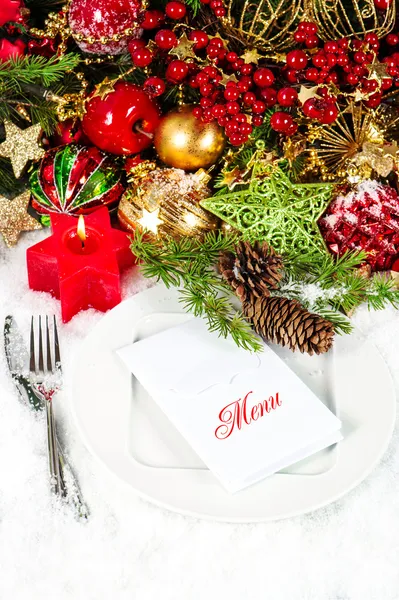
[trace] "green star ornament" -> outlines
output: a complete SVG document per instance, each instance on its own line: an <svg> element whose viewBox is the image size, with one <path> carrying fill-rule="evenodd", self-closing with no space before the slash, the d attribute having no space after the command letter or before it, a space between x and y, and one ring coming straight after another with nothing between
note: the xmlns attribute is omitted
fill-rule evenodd
<svg viewBox="0 0 399 600"><path fill-rule="evenodd" d="M325 252L326 248L317 224L318 220L325 210L331 197L333 184L294 184L279 167L273 167L265 178L252 178L248 187L202 200L200 203L202 207L214 214L234 228L243 233L244 238L252 242L266 240L280 253L292 251L303 253Z"/></svg>

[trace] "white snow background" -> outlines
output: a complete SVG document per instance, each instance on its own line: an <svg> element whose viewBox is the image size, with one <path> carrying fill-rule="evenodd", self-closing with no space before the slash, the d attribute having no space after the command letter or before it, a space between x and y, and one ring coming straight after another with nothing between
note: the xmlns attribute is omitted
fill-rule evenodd
<svg viewBox="0 0 399 600"><path fill-rule="evenodd" d="M68 407L69 370L74 351L102 315L92 310L77 315L69 324L59 327L65 384L62 406L57 406L57 418L72 463L91 513L87 524L77 522L69 509L55 508L48 484L44 417L36 417L20 403L6 369L4 351L0 353L0 600L212 600L228 598L235 600L398 600L399 596L399 442L397 430L382 461L363 483L339 501L312 514L269 524L231 525L193 519L160 509L140 499L126 486L115 479L89 454L77 432ZM28 337L30 314L60 314L58 301L28 290L25 261L26 248L46 236L43 231L23 235L16 248L8 250L0 240L0 323L11 312ZM375 343L387 361L398 389L399 385L399 314L392 309L373 314L362 308L355 317L355 322ZM124 297L148 285L132 273L124 279ZM375 398L375 411L380 400Z"/></svg>

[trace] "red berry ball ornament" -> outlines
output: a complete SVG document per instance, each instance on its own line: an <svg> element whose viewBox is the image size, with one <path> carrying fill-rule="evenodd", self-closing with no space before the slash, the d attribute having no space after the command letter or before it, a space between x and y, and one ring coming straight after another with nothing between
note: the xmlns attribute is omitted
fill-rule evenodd
<svg viewBox="0 0 399 600"><path fill-rule="evenodd" d="M393 188L373 180L367 180L358 184L354 190L345 195L340 195L333 200L323 217L319 221L320 230L328 247L333 254L341 255L348 251L366 251L368 257L367 261L371 266L373 270L389 270L399 255L399 196Z"/></svg>
<svg viewBox="0 0 399 600"><path fill-rule="evenodd" d="M75 38L79 46L84 52L100 54L119 54L125 51L130 38L140 37L142 31L138 21L140 6L140 0L72 0L69 6L69 24L73 33L82 35L83 39ZM134 30L129 38L123 35L126 29ZM112 41L111 37L118 34L122 36L119 41ZM106 43L100 42L101 38L106 38ZM89 43L87 39L93 39L95 43Z"/></svg>
<svg viewBox="0 0 399 600"><path fill-rule="evenodd" d="M274 82L275 78L271 70L266 68L261 68L256 70L253 76L253 80L256 85L261 88L268 87L272 86Z"/></svg>
<svg viewBox="0 0 399 600"><path fill-rule="evenodd" d="M165 11L166 15L171 19L176 20L180 20L184 18L186 14L186 8L184 4L180 2L176 1L171 1L166 4Z"/></svg>
<svg viewBox="0 0 399 600"><path fill-rule="evenodd" d="M292 132L295 123L291 115L285 112L281 111L277 111L271 116L270 121L270 125L273 130L279 133L286 134L286 135Z"/></svg>
<svg viewBox="0 0 399 600"><path fill-rule="evenodd" d="M155 42L161 50L169 50L173 48L177 44L177 40L176 36L174 32L168 29L162 29L157 32L155 36Z"/></svg>
<svg viewBox="0 0 399 600"><path fill-rule="evenodd" d="M179 83L185 79L189 72L189 68L188 64L181 60L172 60L169 64L166 70L165 76L167 80L172 83Z"/></svg>
<svg viewBox="0 0 399 600"><path fill-rule="evenodd" d="M307 57L304 51L300 50L293 50L288 53L286 57L286 62L289 67L296 70L301 70L306 68L308 61Z"/></svg>
<svg viewBox="0 0 399 600"><path fill-rule="evenodd" d="M86 103L86 113L82 120L83 131L92 143L103 150L119 155L128 155L137 153L152 145L152 136L158 124L160 118L159 109L153 100L141 89L136 85L124 82L120 82L115 85L114 91L110 92L103 100L98 96L94 96Z"/></svg>
<svg viewBox="0 0 399 600"><path fill-rule="evenodd" d="M297 91L294 88L286 87L280 89L277 94L277 100L280 105L285 107L289 107L294 105L297 101L298 95Z"/></svg>
<svg viewBox="0 0 399 600"><path fill-rule="evenodd" d="M374 4L377 9L380 10L384 11L388 10L391 5L393 1L394 0L374 0Z"/></svg>

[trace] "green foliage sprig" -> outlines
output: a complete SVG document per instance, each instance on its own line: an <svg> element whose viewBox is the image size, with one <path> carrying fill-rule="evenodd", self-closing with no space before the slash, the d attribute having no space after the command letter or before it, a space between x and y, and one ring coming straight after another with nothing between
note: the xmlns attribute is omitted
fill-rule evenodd
<svg viewBox="0 0 399 600"><path fill-rule="evenodd" d="M293 254L284 256L285 276L278 291L278 295L298 299L307 309L323 316L331 321L334 325L337 333L350 333L352 326L345 314L350 314L363 303L367 303L369 309L380 310L390 304L395 307L399 307L399 290L395 289L395 282L386 274L376 274L369 278L365 277L358 268L365 260L367 256L365 252L347 253L337 259L330 254L310 255L301 255Z"/></svg>
<svg viewBox="0 0 399 600"><path fill-rule="evenodd" d="M65 76L65 74L71 71L79 65L80 59L79 55L73 53L69 53L59 57L57 55L50 58L46 58L42 56L24 56L15 58L0 64L0 81L10 81L18 87L24 83L31 84L35 83L47 87L57 82Z"/></svg>
<svg viewBox="0 0 399 600"><path fill-rule="evenodd" d="M184 237L177 241L169 238L153 241L137 230L131 248L134 255L143 261L141 268L143 275L163 282L167 288L174 287L180 288L180 299L186 309L197 317L206 318L209 330L223 337L231 336L238 346L251 351L261 351L263 346L240 311L236 310L232 300L233 296L230 288L217 273L214 267L221 252L233 251L238 239L234 235L227 236L219 232L209 232L201 242L194 238Z"/></svg>

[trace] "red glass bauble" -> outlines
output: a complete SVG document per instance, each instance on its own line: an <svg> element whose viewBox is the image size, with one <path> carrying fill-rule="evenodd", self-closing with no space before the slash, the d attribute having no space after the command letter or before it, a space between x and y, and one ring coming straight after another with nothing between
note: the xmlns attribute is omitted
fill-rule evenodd
<svg viewBox="0 0 399 600"><path fill-rule="evenodd" d="M137 48L131 55L132 60L135 66L143 68L149 66L153 59L153 55L151 51L147 48Z"/></svg>
<svg viewBox="0 0 399 600"><path fill-rule="evenodd" d="M4 25L9 22L23 22L23 9L25 8L24 4L22 0L1 0L0 19L0 28Z"/></svg>
<svg viewBox="0 0 399 600"><path fill-rule="evenodd" d="M208 35L204 32L200 30L195 30L190 32L189 37L190 40L196 42L194 48L196 50L200 50L205 48L208 44L209 40Z"/></svg>
<svg viewBox="0 0 399 600"><path fill-rule="evenodd" d="M333 254L341 255L348 251L356 251L365 250L368 256L367 261L374 270L385 270L390 268L399 255L399 196L393 188L373 180L367 180L358 184L354 190L345 195L340 195L334 199L319 222L320 229L328 248Z"/></svg>
<svg viewBox="0 0 399 600"><path fill-rule="evenodd" d="M144 14L144 18L140 18L139 22L142 29L151 30L161 26L165 19L164 15L161 11L157 10L147 10Z"/></svg>
<svg viewBox="0 0 399 600"><path fill-rule="evenodd" d="M339 113L339 111L337 107L334 103L327 103L327 105L322 109L321 113L318 118L319 122L325 125L333 123L336 119Z"/></svg>
<svg viewBox="0 0 399 600"><path fill-rule="evenodd" d="M102 100L99 96L94 96L86 103L86 113L82 120L83 131L92 143L103 150L120 155L128 155L138 153L151 145L153 134L158 124L160 116L156 103L141 89L136 85L124 82L120 82L115 85L115 89Z"/></svg>
<svg viewBox="0 0 399 600"><path fill-rule="evenodd" d="M18 58L16 57L21 56L25 53L26 45L22 39L18 39L11 41L3 38L0 42L0 62L6 62L12 58Z"/></svg>
<svg viewBox="0 0 399 600"><path fill-rule="evenodd" d="M84 52L100 54L119 54L125 51L130 38L140 37L142 31L138 21L138 17L141 5L139 0L72 0L69 6L69 25L74 33L82 34L85 39L77 43ZM119 41L109 41L102 43L99 39L103 37L107 39L117 34L122 36ZM123 35L124 30L134 28L133 34L128 38ZM97 42L90 44L86 41L90 37L94 38Z"/></svg>

